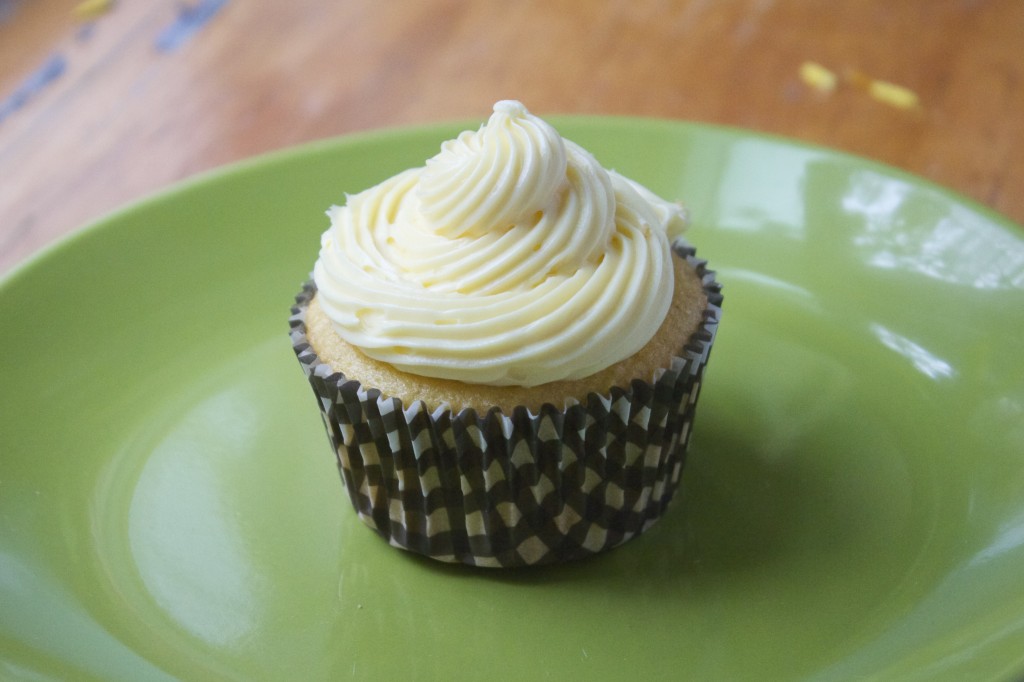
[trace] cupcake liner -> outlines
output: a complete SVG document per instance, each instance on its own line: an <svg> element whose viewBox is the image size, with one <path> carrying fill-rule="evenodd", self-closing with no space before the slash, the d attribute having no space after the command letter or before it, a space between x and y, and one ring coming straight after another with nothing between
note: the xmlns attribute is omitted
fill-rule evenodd
<svg viewBox="0 0 1024 682"><path fill-rule="evenodd" d="M454 413L445 406L430 411L421 400L407 406L335 371L320 360L306 338L305 311L316 290L310 282L297 297L290 320L292 345L315 394L345 487L360 519L393 545L439 560L488 567L518 567L577 559L615 547L647 529L663 514L678 487L702 379L720 319L722 297L713 273L688 245L677 244L674 250L697 270L708 299L702 322L674 360L650 381L634 380L628 388L613 387L607 395L591 393L584 402L558 407L546 403L535 414L520 405L509 415L494 407L481 415L471 408Z"/></svg>

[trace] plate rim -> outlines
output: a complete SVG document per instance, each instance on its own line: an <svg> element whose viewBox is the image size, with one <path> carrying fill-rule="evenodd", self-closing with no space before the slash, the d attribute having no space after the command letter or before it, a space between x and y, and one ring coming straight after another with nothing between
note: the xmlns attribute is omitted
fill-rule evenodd
<svg viewBox="0 0 1024 682"><path fill-rule="evenodd" d="M256 171L261 167L314 153L342 150L346 147L377 143L392 137L436 135L479 127L483 119L456 118L429 122L372 128L319 138L254 154L190 174L141 195L93 218L44 244L14 264L4 273L0 273L0 295L13 282L90 234L150 204L165 201L199 186L216 182L225 177ZM601 114L554 113L541 116L557 128L564 125L598 128L609 125L624 129L632 126L702 132L733 138L749 138L772 144L824 154L854 162L871 170L934 192L981 215L1024 240L1024 226L976 199L910 171L867 156L788 136L719 123L663 117Z"/></svg>

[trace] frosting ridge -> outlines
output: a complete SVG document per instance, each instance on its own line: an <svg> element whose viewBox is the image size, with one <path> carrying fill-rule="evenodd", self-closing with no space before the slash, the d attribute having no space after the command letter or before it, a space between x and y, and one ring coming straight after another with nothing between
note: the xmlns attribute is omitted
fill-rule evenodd
<svg viewBox="0 0 1024 682"><path fill-rule="evenodd" d="M321 237L321 250L313 274L321 304L340 337L372 357L414 374L483 384L532 386L557 380L583 378L635 353L656 333L671 303L673 277L670 242L686 226L684 210L618 174L604 169L590 153L568 140L518 102L501 101L485 125L444 143L439 153L420 168L408 169L328 210L332 225Z"/></svg>

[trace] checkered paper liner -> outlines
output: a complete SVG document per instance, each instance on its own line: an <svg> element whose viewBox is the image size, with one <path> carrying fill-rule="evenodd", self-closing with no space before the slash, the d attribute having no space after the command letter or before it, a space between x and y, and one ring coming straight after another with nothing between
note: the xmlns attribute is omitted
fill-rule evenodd
<svg viewBox="0 0 1024 682"><path fill-rule="evenodd" d="M306 339L305 312L317 289L309 282L297 297L290 321L293 349L315 393L344 484L360 519L393 545L439 560L488 567L511 567L568 561L610 549L646 530L664 513L678 486L703 375L720 319L722 297L713 273L688 245L676 244L676 252L697 270L708 298L701 325L674 360L650 382L635 379L628 388L613 387L607 395L590 394L584 403L573 402L561 408L546 403L536 414L519 405L508 415L495 407L481 415L469 408L454 414L446 405L430 411L421 400L410 405L349 379L321 361Z"/></svg>

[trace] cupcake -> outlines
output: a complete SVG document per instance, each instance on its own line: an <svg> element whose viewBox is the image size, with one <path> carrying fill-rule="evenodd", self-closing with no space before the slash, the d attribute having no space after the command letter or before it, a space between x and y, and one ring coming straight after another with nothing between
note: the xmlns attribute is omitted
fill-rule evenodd
<svg viewBox="0 0 1024 682"><path fill-rule="evenodd" d="M501 101L485 125L444 143L436 156L332 207L311 279L297 297L290 321L293 347L316 396L344 484L359 518L393 545L443 561L490 567L512 567L578 559L616 546L644 531L664 513L679 483L700 386L720 315L719 284L683 238L685 210L613 171L515 101Z"/></svg>

